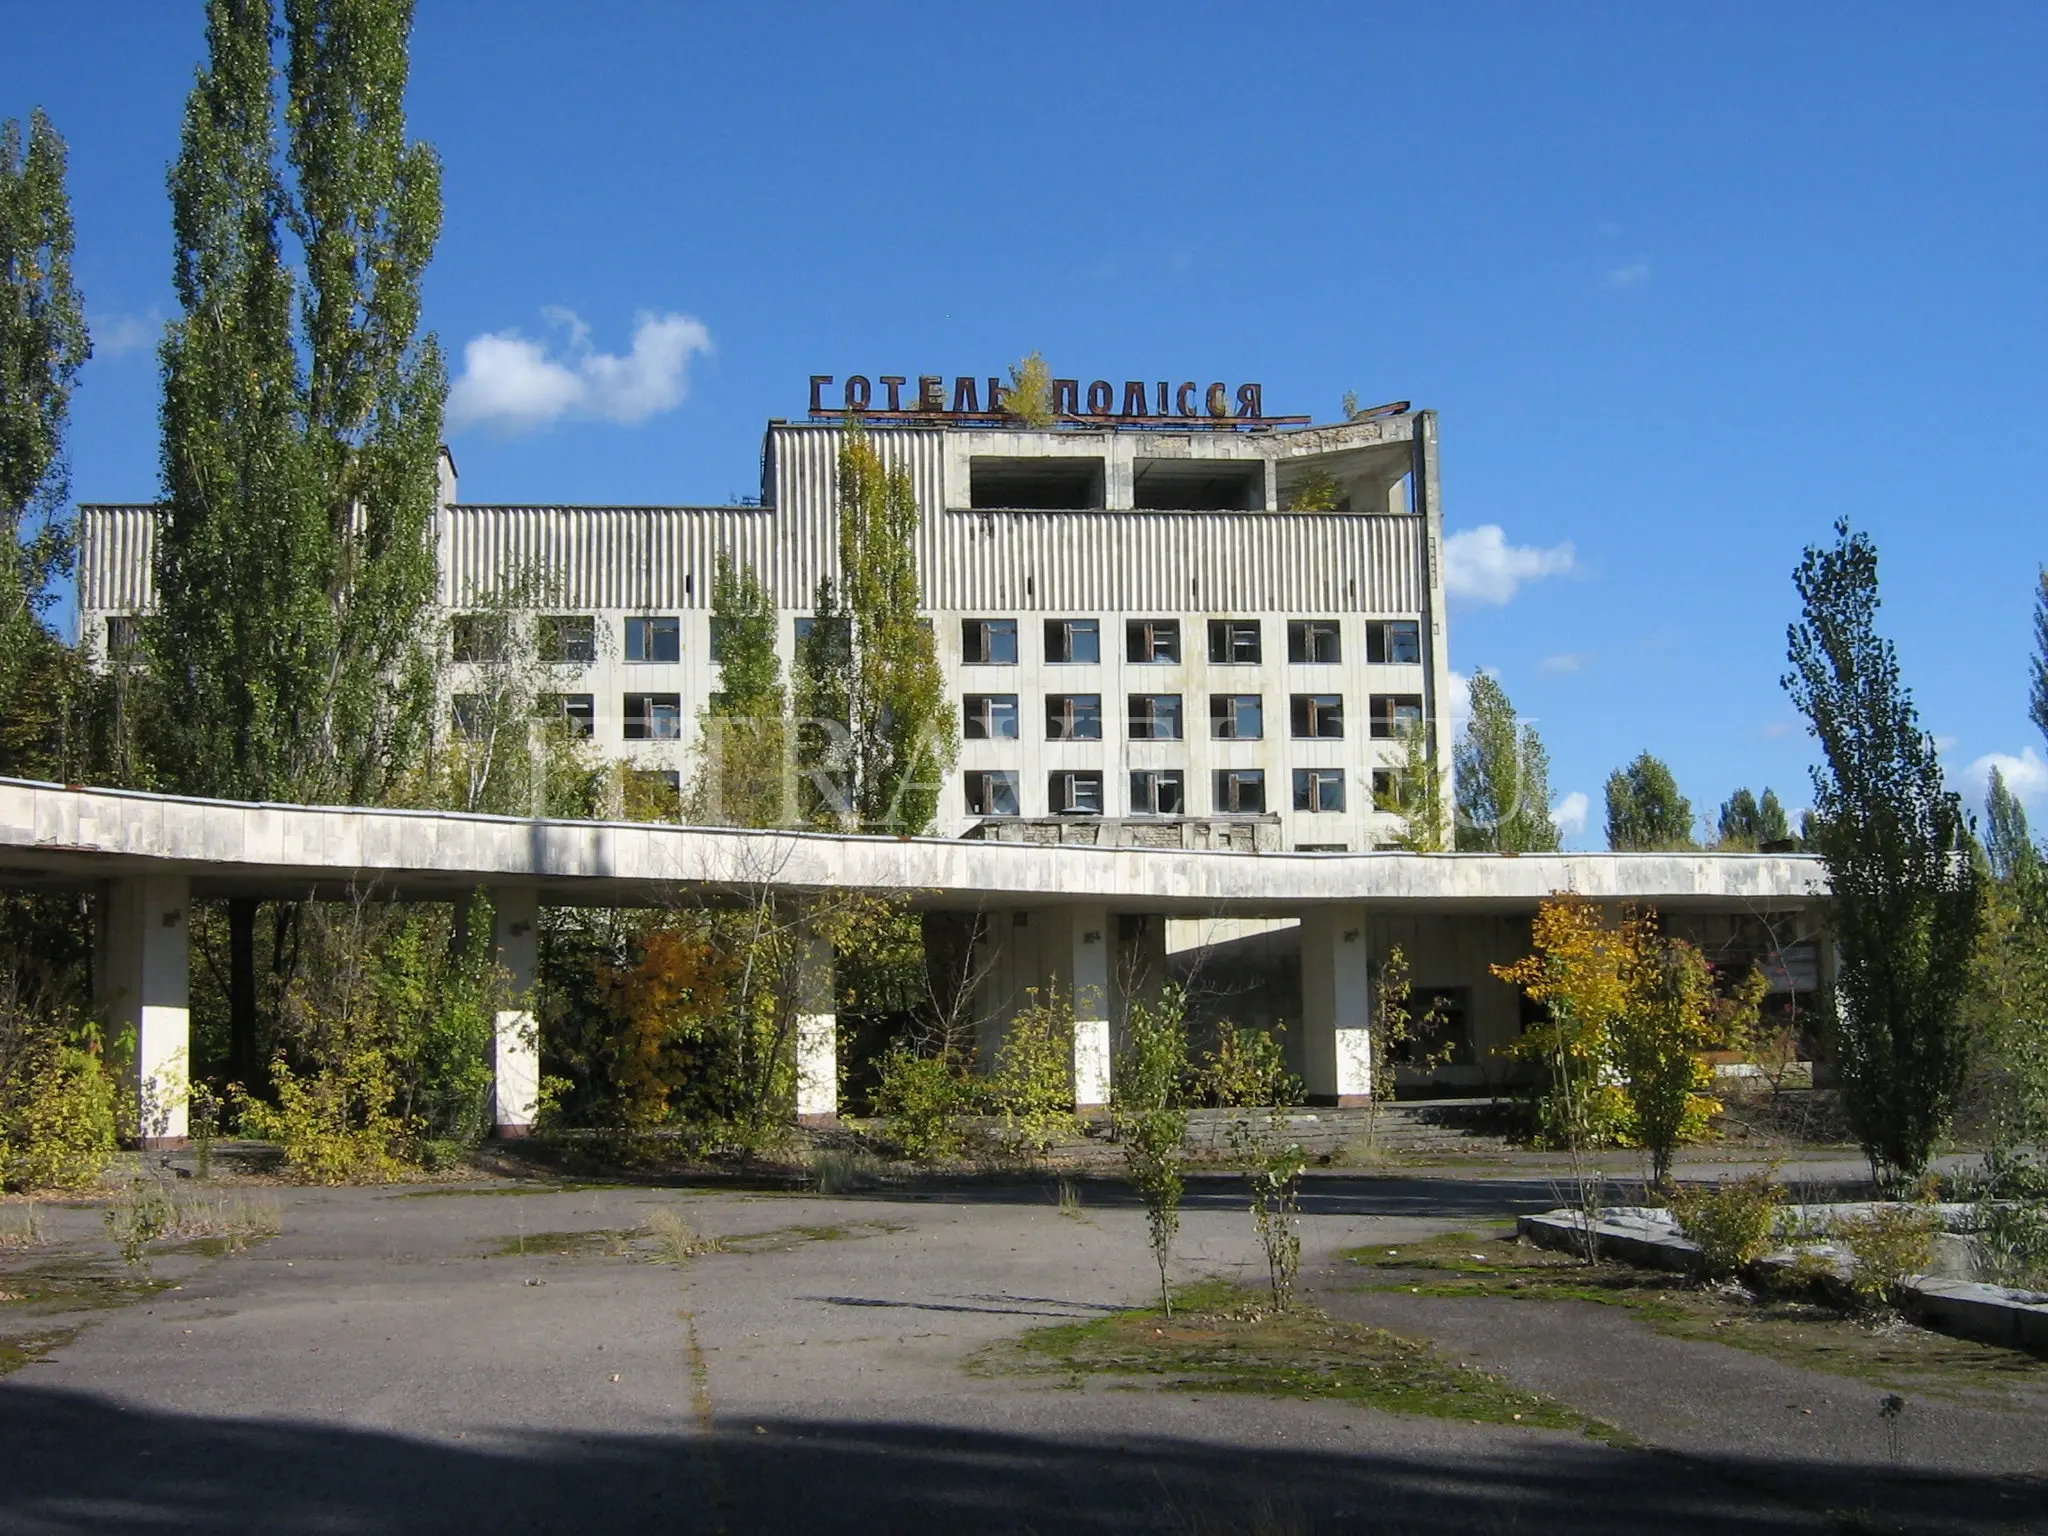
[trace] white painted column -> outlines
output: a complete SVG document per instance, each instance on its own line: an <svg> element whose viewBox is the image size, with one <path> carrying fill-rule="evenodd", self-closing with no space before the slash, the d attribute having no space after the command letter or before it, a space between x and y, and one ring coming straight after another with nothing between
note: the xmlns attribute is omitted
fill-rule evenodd
<svg viewBox="0 0 2048 1536"><path fill-rule="evenodd" d="M796 968L798 1007L795 1026L796 1106L799 1122L816 1124L835 1121L838 1113L836 1030L836 982L834 958L830 944L805 927L799 932Z"/></svg>
<svg viewBox="0 0 2048 1536"><path fill-rule="evenodd" d="M137 1096L139 1139L144 1149L184 1146L188 1132L190 1057L189 972L189 881L183 876L151 876L110 881L103 897L97 992L112 1038L132 1031L135 1043L134 1090Z"/></svg>
<svg viewBox="0 0 2048 1536"><path fill-rule="evenodd" d="M1082 1112L1107 1108L1111 1097L1111 965L1114 948L1110 914L1101 904L1075 904L1058 909L1062 942L1045 956L1052 965L1065 971L1071 991L1074 1025L1074 1081L1076 1110Z"/></svg>
<svg viewBox="0 0 2048 1536"><path fill-rule="evenodd" d="M1373 1066L1370 1047L1371 974L1364 908L1349 906L1309 908L1302 916L1300 931L1303 1012L1304 1082L1309 1103L1322 1105L1362 1105L1371 1099Z"/></svg>
<svg viewBox="0 0 2048 1536"><path fill-rule="evenodd" d="M537 970L538 926L538 894L531 887L500 887L489 890L493 914L493 959L509 992L496 1014L492 1111L493 1134L501 1138L523 1137L531 1133L537 1115L539 1083L538 1030L531 1003Z"/></svg>

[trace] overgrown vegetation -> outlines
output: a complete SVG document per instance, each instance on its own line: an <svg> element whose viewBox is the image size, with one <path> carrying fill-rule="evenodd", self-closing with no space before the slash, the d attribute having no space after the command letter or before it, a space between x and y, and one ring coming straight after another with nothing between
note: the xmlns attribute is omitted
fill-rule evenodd
<svg viewBox="0 0 2048 1536"><path fill-rule="evenodd" d="M1184 994L1169 986L1155 1002L1134 1001L1128 1010L1127 1043L1113 1073L1113 1124L1131 1182L1145 1207L1149 1242L1159 1272L1162 1314L1172 1316L1172 1300L1167 1273L1172 1244L1178 1232L1188 1116L1183 1084L1188 1055Z"/></svg>
<svg viewBox="0 0 2048 1536"><path fill-rule="evenodd" d="M1701 1271L1708 1280L1729 1280L1769 1251L1782 1192L1768 1171L1760 1171L1732 1180L1723 1180L1714 1185L1682 1185L1669 1191L1669 1202L1683 1236L1699 1245Z"/></svg>

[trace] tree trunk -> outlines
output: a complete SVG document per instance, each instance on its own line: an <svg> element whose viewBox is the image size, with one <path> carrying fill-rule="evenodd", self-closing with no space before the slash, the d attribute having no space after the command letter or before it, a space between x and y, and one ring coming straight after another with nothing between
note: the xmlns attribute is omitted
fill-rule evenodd
<svg viewBox="0 0 2048 1536"><path fill-rule="evenodd" d="M230 1021L227 1078L253 1092L258 1088L257 992L255 970L254 932L258 905L256 899L236 898L227 903L230 948L229 983L229 1009Z"/></svg>

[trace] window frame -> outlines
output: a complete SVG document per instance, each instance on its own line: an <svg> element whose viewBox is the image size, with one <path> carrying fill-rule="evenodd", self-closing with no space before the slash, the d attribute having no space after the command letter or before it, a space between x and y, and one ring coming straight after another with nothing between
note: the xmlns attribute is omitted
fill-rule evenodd
<svg viewBox="0 0 2048 1536"><path fill-rule="evenodd" d="M1208 651L1210 664L1222 666L1262 665L1263 660L1263 623L1256 619L1212 619L1208 621ZM1235 654L1244 631L1249 631L1251 655L1247 656Z"/></svg>
<svg viewBox="0 0 2048 1536"><path fill-rule="evenodd" d="M1288 661L1290 665L1341 665L1343 656L1341 619L1332 618L1288 620ZM1311 654L1316 648L1313 642L1319 637L1327 637L1331 643L1331 654L1326 656Z"/></svg>
<svg viewBox="0 0 2048 1536"><path fill-rule="evenodd" d="M1021 794L1018 771L1010 769L973 769L963 774L966 814L987 817L1021 815ZM990 792L996 786L1007 787L1011 807L1005 811L995 804ZM977 789L983 804L977 804Z"/></svg>
<svg viewBox="0 0 2048 1536"><path fill-rule="evenodd" d="M1374 693L1369 695L1369 740L1399 740L1398 723L1404 719L1412 719L1416 725L1426 728L1427 720L1423 707L1422 695L1407 693Z"/></svg>
<svg viewBox="0 0 2048 1536"><path fill-rule="evenodd" d="M980 666L1016 666L1019 662L1019 625L1015 617L973 617L962 620L961 643L962 664ZM1009 654L1006 658L990 655L991 650L1001 648L991 644L995 637L1007 635ZM969 642L970 634L977 637L973 647Z"/></svg>
<svg viewBox="0 0 2048 1536"><path fill-rule="evenodd" d="M510 645L509 625L506 614L486 611L454 614L449 619L450 660L454 663L471 665L500 663L506 660Z"/></svg>
<svg viewBox="0 0 2048 1536"><path fill-rule="evenodd" d="M1048 775L1048 810L1051 815L1103 815L1103 773L1098 769L1054 769ZM1073 788L1082 785L1092 786L1094 803L1092 808L1074 803Z"/></svg>
<svg viewBox="0 0 2048 1536"><path fill-rule="evenodd" d="M1051 665L1099 665L1101 657L1101 622L1099 618L1047 618L1043 624L1045 662ZM1093 641L1094 655L1087 657L1073 655L1073 640L1080 634L1087 634Z"/></svg>
<svg viewBox="0 0 2048 1536"><path fill-rule="evenodd" d="M622 697L622 740L680 740L682 715L680 694L675 692L625 693ZM673 730L663 732L657 728L664 717L662 713L664 709L673 711ZM640 701L643 707L636 714L635 701Z"/></svg>
<svg viewBox="0 0 2048 1536"><path fill-rule="evenodd" d="M1161 694L1139 693L1127 695L1127 732L1130 741L1181 741L1185 739L1185 712L1182 693ZM1170 733L1160 733L1161 717L1157 705L1170 700ZM1140 705L1146 706L1141 717Z"/></svg>
<svg viewBox="0 0 2048 1536"><path fill-rule="evenodd" d="M1212 800L1216 815L1262 815L1268 813L1265 789L1265 770L1261 768L1216 768L1212 774ZM1256 789L1257 806L1253 808L1229 803L1233 798L1242 799L1242 794L1233 794L1233 790Z"/></svg>
<svg viewBox="0 0 2048 1536"><path fill-rule="evenodd" d="M572 735L586 740L595 736L595 695L591 693L545 692L536 696L536 715L545 721L561 721ZM581 701L582 709L580 714L573 706L576 701Z"/></svg>
<svg viewBox="0 0 2048 1536"><path fill-rule="evenodd" d="M1101 693L1085 693L1050 693L1045 696L1045 739L1049 742L1099 742L1103 740ZM1089 711L1077 708L1084 701L1092 701L1093 735L1070 730L1056 729L1056 722L1064 721L1068 725L1084 722ZM1064 703L1068 708L1056 714L1056 704Z"/></svg>
<svg viewBox="0 0 2048 1536"><path fill-rule="evenodd" d="M675 665L681 662L681 615L659 614L628 615L624 621L624 662L634 665ZM672 637L675 651L673 656L660 655L662 637ZM636 641L641 654L635 655ZM651 637L653 654L649 654Z"/></svg>
<svg viewBox="0 0 2048 1536"><path fill-rule="evenodd" d="M962 695L962 740L1018 740L1021 734L1021 717L1019 695L1012 693L974 693ZM993 729L1001 714L997 706L1007 703L1009 730L1004 732Z"/></svg>
<svg viewBox="0 0 2048 1536"><path fill-rule="evenodd" d="M1164 769L1129 769L1130 806L1132 816L1165 817L1186 815L1185 771L1178 768ZM1159 789L1171 784L1175 804L1170 809L1159 806Z"/></svg>
<svg viewBox="0 0 2048 1536"><path fill-rule="evenodd" d="M1298 693L1290 695L1289 716L1291 738L1297 740L1344 740L1344 696L1340 693Z"/></svg>
<svg viewBox="0 0 2048 1536"><path fill-rule="evenodd" d="M1420 621L1411 619L1372 620L1367 626L1367 664L1372 665L1419 665L1422 660ZM1413 656L1395 657L1394 639L1397 633L1412 641Z"/></svg>
<svg viewBox="0 0 2048 1536"><path fill-rule="evenodd" d="M1126 649L1126 663L1133 665L1180 665L1183 658L1181 624L1179 618L1132 618L1125 621ZM1159 655L1160 649L1170 649L1171 655Z"/></svg>
<svg viewBox="0 0 2048 1536"><path fill-rule="evenodd" d="M534 645L536 660L545 665L593 665L597 659L597 620L593 614L562 613L537 615L535 622ZM569 643L566 637L573 634L581 638L581 645Z"/></svg>
<svg viewBox="0 0 2048 1536"><path fill-rule="evenodd" d="M1265 737L1263 726L1263 693L1211 693L1210 698L1211 740L1263 741ZM1238 729L1240 714L1239 706L1249 701L1255 712L1257 728L1253 734L1243 734ZM1227 724L1228 730L1222 728Z"/></svg>
<svg viewBox="0 0 2048 1536"><path fill-rule="evenodd" d="M1345 772L1339 767L1298 767L1292 770L1293 809L1298 813L1317 814L1340 814L1345 812L1348 795ZM1328 798L1322 791L1333 786L1335 804L1327 803Z"/></svg>

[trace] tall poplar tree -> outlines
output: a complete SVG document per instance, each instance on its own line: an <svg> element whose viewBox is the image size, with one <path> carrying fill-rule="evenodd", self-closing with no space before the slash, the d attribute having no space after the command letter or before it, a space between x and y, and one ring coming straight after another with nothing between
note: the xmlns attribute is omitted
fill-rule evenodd
<svg viewBox="0 0 2048 1536"><path fill-rule="evenodd" d="M1809 547L1793 578L1804 609L1787 634L1791 670L1783 682L1824 751L1824 762L1812 770L1815 796L1813 835L1828 872L1838 969L1832 1039L1846 1116L1878 1177L1918 1174L1948 1121L1966 1070L1968 1039L1959 1011L1982 918L1982 869L1959 797L1945 787L1933 738L1922 729L1891 643L1877 633L1878 568L1875 544L1840 521L1832 547Z"/></svg>
<svg viewBox="0 0 2048 1536"><path fill-rule="evenodd" d="M887 468L867 431L852 423L838 460L839 585L821 585L810 638L798 655L799 713L831 725L806 724L806 768L825 767L831 736L844 731L836 764L846 800L839 814L861 830L924 833L933 821L941 781L955 750L933 635L923 607L914 546L920 515L908 471Z"/></svg>
<svg viewBox="0 0 2048 1536"><path fill-rule="evenodd" d="M1611 851L1668 851L1694 848L1691 803L1680 792L1670 768L1646 750L1624 768L1615 770L1606 781L1606 834Z"/></svg>
<svg viewBox="0 0 2048 1536"><path fill-rule="evenodd" d="M778 620L773 598L751 566L735 567L728 556L720 554L714 575L711 623L721 683L701 721L704 759L691 795L693 820L757 828L779 825L786 819L786 696L776 647Z"/></svg>
<svg viewBox="0 0 2048 1536"><path fill-rule="evenodd" d="M1482 672L1472 678L1468 726L1453 752L1457 811L1456 846L1459 851L1533 852L1557 851L1561 843L1549 812L1548 754L1533 726L1522 725L1504 689L1491 674Z"/></svg>
<svg viewBox="0 0 2048 1536"><path fill-rule="evenodd" d="M435 338L419 334L420 282L440 228L439 165L431 150L404 138L411 0L285 0L282 34L270 0L208 0L205 60L188 100L179 155L170 176L175 246L174 284L181 311L161 346L163 512L154 553L155 611L144 631L151 667L150 728L159 780L189 793L302 802L373 802L398 780L423 741L434 701L432 650L424 622L437 579L431 538L445 370ZM230 902L231 1076L256 1079L253 901ZM286 42L283 164L278 143L277 45Z"/></svg>
<svg viewBox="0 0 2048 1536"><path fill-rule="evenodd" d="M54 596L51 584L68 569L73 545L63 510L69 489L64 443L72 387L91 350L81 301L72 281L73 225L65 184L66 148L45 114L37 108L26 125L11 120L0 126L0 772L45 771L60 707L52 685L62 670L58 644L39 618Z"/></svg>

